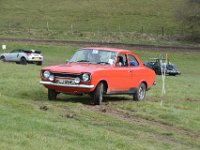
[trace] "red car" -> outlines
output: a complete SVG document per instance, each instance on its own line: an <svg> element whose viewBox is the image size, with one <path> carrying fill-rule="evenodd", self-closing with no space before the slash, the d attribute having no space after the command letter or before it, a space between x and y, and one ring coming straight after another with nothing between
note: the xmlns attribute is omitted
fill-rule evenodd
<svg viewBox="0 0 200 150"><path fill-rule="evenodd" d="M59 65L46 67L41 70L41 79L40 83L44 85L48 90L48 100L56 99L57 94L61 93L86 94L90 94L95 104L100 105L103 99L103 94L128 94L133 95L133 100L141 100L145 99L146 91L154 84L156 75L154 71L144 66L142 62L137 55L132 52L128 50L112 48L92 47L88 48L84 48L77 51L66 64Z"/></svg>

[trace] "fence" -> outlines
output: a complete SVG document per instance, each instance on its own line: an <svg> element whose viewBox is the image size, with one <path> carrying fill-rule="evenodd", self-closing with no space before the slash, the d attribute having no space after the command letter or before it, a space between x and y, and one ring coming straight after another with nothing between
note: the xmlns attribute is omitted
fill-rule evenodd
<svg viewBox="0 0 200 150"><path fill-rule="evenodd" d="M173 39L187 36L188 32L186 28L183 27L179 28L175 27L171 27L157 26L158 27L140 26L134 27L130 26L130 28L126 26L126 27L119 24L111 27L107 25L83 25L76 23L72 24L63 22L57 23L47 21L39 22L34 22L22 21L20 22L12 22L0 23L0 36L12 37L31 38L63 39L72 40L89 40L117 42L127 42L140 39L147 40L159 40L157 39L169 40Z"/></svg>

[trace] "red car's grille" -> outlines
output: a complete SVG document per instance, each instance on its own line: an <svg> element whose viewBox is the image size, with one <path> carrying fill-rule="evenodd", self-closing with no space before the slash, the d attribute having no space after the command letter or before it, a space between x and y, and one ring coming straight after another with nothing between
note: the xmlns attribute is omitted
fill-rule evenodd
<svg viewBox="0 0 200 150"><path fill-rule="evenodd" d="M64 73L60 73L52 72L52 73L55 77L64 78L74 78L79 77L82 75L80 74L76 74Z"/></svg>

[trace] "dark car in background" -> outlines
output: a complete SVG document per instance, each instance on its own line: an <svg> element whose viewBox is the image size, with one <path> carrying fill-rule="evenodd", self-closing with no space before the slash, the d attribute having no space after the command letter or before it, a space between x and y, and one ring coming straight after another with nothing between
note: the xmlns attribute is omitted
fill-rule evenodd
<svg viewBox="0 0 200 150"><path fill-rule="evenodd" d="M152 69L153 70L154 70L157 75L160 75L164 73L165 70L165 74L173 76L180 75L181 73L177 68L175 64L173 64L168 60L170 59L160 58L150 58L150 60L149 61L144 63L145 66Z"/></svg>

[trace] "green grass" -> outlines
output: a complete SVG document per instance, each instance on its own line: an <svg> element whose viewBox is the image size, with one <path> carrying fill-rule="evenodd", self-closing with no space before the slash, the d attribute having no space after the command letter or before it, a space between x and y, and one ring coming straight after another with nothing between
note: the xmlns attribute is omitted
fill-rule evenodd
<svg viewBox="0 0 200 150"><path fill-rule="evenodd" d="M85 1L79 0L75 1L71 0L61 0L57 1L51 0L35 0L34 2L29 0L24 1L6 0L1 0L0 3L1 4L0 15L1 20L0 25L0 37L19 38L31 38L54 39L74 40L93 41L115 42L119 42L144 44L154 44L177 45L183 44L184 42L176 41L177 37L181 36L185 36L185 32L183 28L175 18L175 14L178 7L182 4L183 0L172 0L168 1L158 0L123 0L125 1L117 0L109 0L111 1L103 0L89 0Z"/></svg>
<svg viewBox="0 0 200 150"><path fill-rule="evenodd" d="M185 52L168 52L168 55L172 62L176 63L182 72L181 76L174 77L166 76L166 95L162 98L161 89L161 77L157 75L157 85L147 92L146 100L141 102L136 102L132 101L130 96L106 96L106 102L101 106L94 106L90 105L90 96L85 96L59 95L57 101L47 101L47 91L43 86L39 84L40 77L39 76L41 67L34 65L19 65L12 63L0 63L0 136L0 149L13 149L17 150L30 149L46 149L50 150L59 149L90 150L97 149L119 150L124 149L147 149L171 149L178 150L194 149L198 150L200 146L200 119L199 115L200 111L200 98L199 96L200 80L198 80L200 70L199 53L195 52L191 53ZM78 47L37 45L8 43L8 49L12 49L18 47L40 49L45 57L44 66L61 63L68 59ZM134 51L140 56L143 61L160 54L160 52L138 51ZM163 103L160 106L162 99Z"/></svg>

